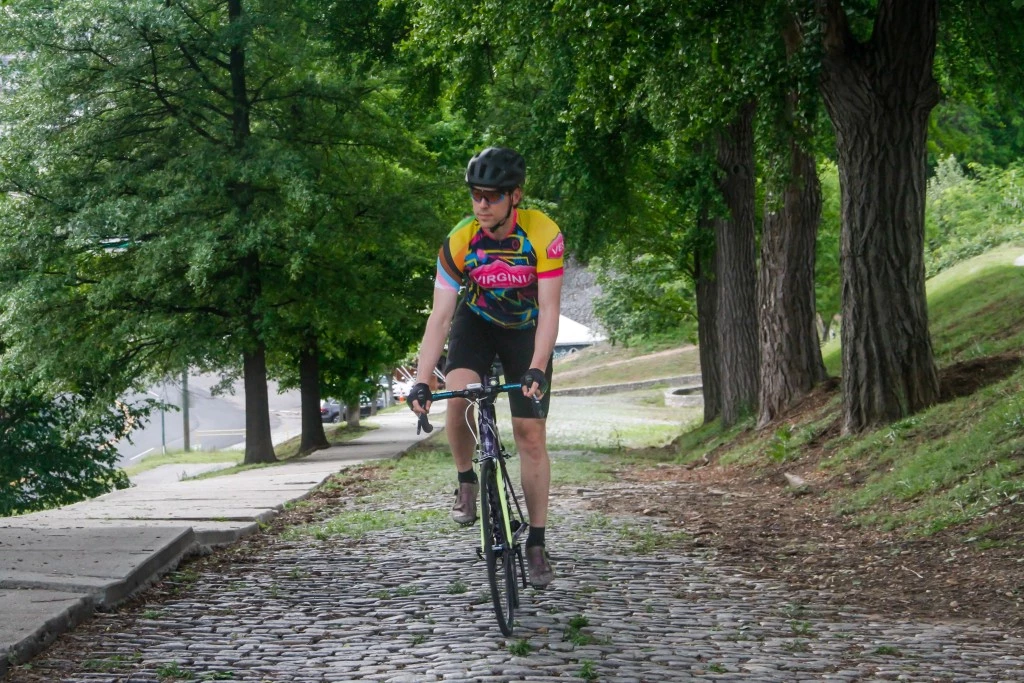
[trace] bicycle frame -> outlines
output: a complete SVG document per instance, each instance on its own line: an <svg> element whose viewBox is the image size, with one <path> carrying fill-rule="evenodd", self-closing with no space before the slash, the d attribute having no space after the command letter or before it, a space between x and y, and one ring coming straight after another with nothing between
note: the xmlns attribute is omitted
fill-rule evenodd
<svg viewBox="0 0 1024 683"><path fill-rule="evenodd" d="M489 400L482 400L475 402L478 412L477 418L478 428L478 455L477 460L483 473L485 463L492 462L496 468L497 485L500 507L508 513L502 515L504 523L504 538L511 540L511 547L515 547L520 541L525 525L520 524L515 530L511 528L512 513L516 513L521 520L522 516L518 501L513 497L514 511L506 493L512 489L504 463L508 456L501 444L497 429L494 401L498 393L521 388L519 383L503 385L492 385L496 390ZM488 540L484 536L483 525L481 525L481 553ZM484 386L488 386L489 377L484 377ZM504 551L504 547L495 547L494 551Z"/></svg>
<svg viewBox="0 0 1024 683"><path fill-rule="evenodd" d="M503 509L517 514L520 520L523 516L517 499L508 500L507 491L511 490L511 484L504 462L508 456L501 444L498 433L494 402L500 394L520 389L522 385L518 383L510 383L500 384L495 377L485 375L480 383L469 384L465 390L458 390L438 392L432 395L432 401L454 398L466 398L477 408L477 461L483 471L485 463L494 463L502 484L498 486L499 502ZM505 524L505 538L512 539L513 547L520 541L526 525L521 525L514 532L511 528L510 515L503 515ZM481 527L481 552L486 541ZM420 426L426 429L426 424L421 420ZM496 546L497 552L504 549Z"/></svg>
<svg viewBox="0 0 1024 683"><path fill-rule="evenodd" d="M500 394L521 389L521 383L500 384L496 377L484 376L482 382L468 385L466 389L432 393L431 401L455 398L467 399L477 410L477 456L475 460L480 466L481 541L477 551L479 557L486 560L492 597L499 625L504 635L510 636L513 630L514 612L519 605L517 573L524 589L527 584L521 542L528 528L505 464L508 455L503 448L498 433L494 403ZM419 427L429 432L433 430L425 413L419 417Z"/></svg>

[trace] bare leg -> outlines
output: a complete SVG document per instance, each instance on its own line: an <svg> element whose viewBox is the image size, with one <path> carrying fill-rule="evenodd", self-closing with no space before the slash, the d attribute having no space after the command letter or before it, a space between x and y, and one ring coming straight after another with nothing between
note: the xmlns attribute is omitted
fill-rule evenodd
<svg viewBox="0 0 1024 683"><path fill-rule="evenodd" d="M514 435L521 461L521 482L529 515L529 522L531 527L546 527L550 485L550 462L546 444L546 420L540 419L512 417Z"/></svg>
<svg viewBox="0 0 1024 683"><path fill-rule="evenodd" d="M467 418L466 409L469 402L464 399L449 399L446 408L446 433L455 463L458 471L463 472L472 468L476 442L469 425L473 423L474 417L471 411ZM455 369L446 374L445 385L447 390L458 390L465 389L468 384L482 381L478 374L469 369Z"/></svg>

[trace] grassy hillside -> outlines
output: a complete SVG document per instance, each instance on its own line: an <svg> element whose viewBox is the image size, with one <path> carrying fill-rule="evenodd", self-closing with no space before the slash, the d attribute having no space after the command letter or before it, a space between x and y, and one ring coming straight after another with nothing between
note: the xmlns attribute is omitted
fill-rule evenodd
<svg viewBox="0 0 1024 683"><path fill-rule="evenodd" d="M961 525L965 536L984 544L1024 543L1024 363L1024 268L1013 265L1024 253L1024 246L1001 248L948 269L928 283L930 325L942 392L941 402L927 410L877 430L857 435L840 434L838 381L820 388L786 419L755 431L753 417L726 431L714 423L684 433L671 448L651 455L686 463L709 458L725 466L765 469L766 475L783 471L801 474L811 485L811 490L827 498L854 523L925 534ZM608 361L628 359L632 351L605 347L588 352L556 367L555 387L567 385L560 377L577 385L605 383ZM689 349L645 360L639 359L612 367L634 369L643 378L695 372L696 350ZM840 350L835 342L822 349L831 375L840 375Z"/></svg>
<svg viewBox="0 0 1024 683"><path fill-rule="evenodd" d="M609 345L605 343L555 361L555 387L559 389L674 377L700 373L698 351L696 347L689 345L648 353L633 347L629 348Z"/></svg>
<svg viewBox="0 0 1024 683"><path fill-rule="evenodd" d="M838 437L817 446L823 449L820 466L834 478L844 476L863 483L837 494L837 505L859 518L886 526L908 526L915 531L930 532L967 521L984 535L1000 536L1001 515L1024 516L1024 364L1024 268L1013 265L1024 249L1006 247L967 261L935 277L928 285L930 326L935 354L940 373L941 403L926 411L860 437ZM833 349L828 357L829 367L838 368L838 349Z"/></svg>

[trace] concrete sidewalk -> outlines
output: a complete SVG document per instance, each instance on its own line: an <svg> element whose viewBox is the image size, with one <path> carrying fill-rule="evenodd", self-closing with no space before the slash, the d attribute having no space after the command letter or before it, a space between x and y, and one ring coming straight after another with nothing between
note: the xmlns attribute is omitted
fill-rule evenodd
<svg viewBox="0 0 1024 683"><path fill-rule="evenodd" d="M0 518L0 677L11 664L25 661L100 608L114 606L177 565L185 557L205 547L229 544L258 530L259 524L274 517L287 503L304 498L308 493L340 469L368 461L398 457L426 435L416 435L415 418L408 410L366 418L379 428L353 441L314 453L300 460L205 480L179 480L187 466L168 466L134 479L135 486L63 508L15 517Z"/></svg>

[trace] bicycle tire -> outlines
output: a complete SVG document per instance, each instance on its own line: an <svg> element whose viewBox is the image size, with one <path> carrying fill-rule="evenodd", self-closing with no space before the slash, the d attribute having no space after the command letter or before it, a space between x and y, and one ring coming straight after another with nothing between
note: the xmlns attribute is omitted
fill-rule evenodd
<svg viewBox="0 0 1024 683"><path fill-rule="evenodd" d="M528 588L527 574L522 545L518 538L519 534L524 533L528 526L523 519L523 515L507 470L503 462L498 470L504 483L506 498L506 507L510 522L510 530L513 536L515 555L515 562L512 570L513 574L512 579L516 578L515 574L518 573L519 581L516 585L524 589ZM517 588L515 607L519 608L519 592Z"/></svg>
<svg viewBox="0 0 1024 683"><path fill-rule="evenodd" d="M512 635L514 624L514 614L518 601L516 554L508 534L508 523L507 510L503 504L503 482L498 469L492 461L485 461L481 468L481 509L480 513L482 542L493 606L501 632L508 637Z"/></svg>

